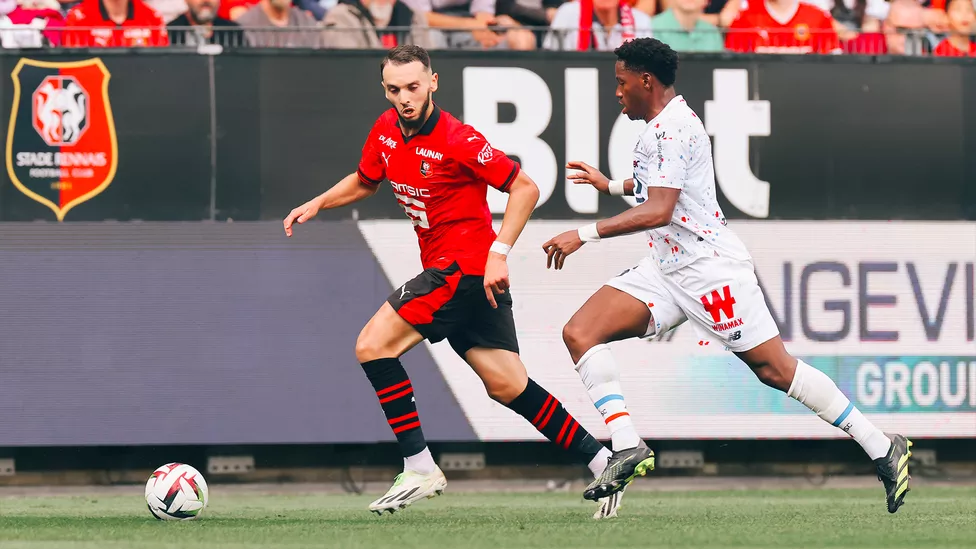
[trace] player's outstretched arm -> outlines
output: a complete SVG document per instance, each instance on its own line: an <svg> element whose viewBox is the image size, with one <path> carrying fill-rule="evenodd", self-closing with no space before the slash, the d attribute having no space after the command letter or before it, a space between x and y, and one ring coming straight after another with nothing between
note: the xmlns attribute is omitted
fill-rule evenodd
<svg viewBox="0 0 976 549"><path fill-rule="evenodd" d="M509 274L507 264L507 252L513 246L523 230L535 207L540 197L539 189L532 179L523 171L519 171L515 179L511 184L508 190L509 196L501 227L495 242L492 246L486 266L484 280L485 289L489 302L493 308L497 306L493 293L504 293L509 287Z"/></svg>
<svg viewBox="0 0 976 549"><path fill-rule="evenodd" d="M549 240L542 246L547 255L547 269L554 265L556 270L561 270L566 258L581 247L584 242L598 241L603 238L619 236L656 228L669 224L673 215L673 211L681 191L677 188L661 187L648 187L648 199L643 203L611 218L587 225L579 229L565 232Z"/></svg>
<svg viewBox="0 0 976 549"><path fill-rule="evenodd" d="M625 195L630 196L634 195L634 184L633 179L627 179L622 181L616 180L611 180L604 175L597 169L581 161L571 161L566 164L567 169L575 169L580 171L569 175L567 178L575 184L588 184L592 186L600 192L604 194L620 196Z"/></svg>
<svg viewBox="0 0 976 549"><path fill-rule="evenodd" d="M671 223L673 212L681 191L680 189L667 187L647 187L647 200L643 203L611 218L603 220L589 226L579 229L578 233L588 241L595 241L599 239L625 235L661 227Z"/></svg>
<svg viewBox="0 0 976 549"><path fill-rule="evenodd" d="M300 224L313 218L322 210L336 208L356 202L375 194L379 187L363 183L357 173L352 173L341 180L334 186L327 191L291 211L283 221L284 231L288 237L292 236L292 225L296 222Z"/></svg>

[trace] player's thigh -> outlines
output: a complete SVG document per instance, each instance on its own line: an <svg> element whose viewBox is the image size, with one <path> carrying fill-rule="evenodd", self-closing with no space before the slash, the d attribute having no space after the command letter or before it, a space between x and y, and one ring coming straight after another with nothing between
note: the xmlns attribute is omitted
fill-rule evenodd
<svg viewBox="0 0 976 549"><path fill-rule="evenodd" d="M379 352L388 357L390 352L397 351L401 354L424 339L437 342L447 337L466 314L463 308L456 303L455 294L461 274L456 264L444 269L427 269L392 292L384 305L364 329L357 343L357 356L361 352L371 356Z"/></svg>
<svg viewBox="0 0 976 549"><path fill-rule="evenodd" d="M720 258L702 258L675 272L664 275L684 312L700 329L706 336L722 344L730 350L737 353L755 348L779 335L779 330L769 310L751 262Z"/></svg>
<svg viewBox="0 0 976 549"><path fill-rule="evenodd" d="M362 329L357 340L355 349L357 358L361 363L382 358L397 358L425 339L414 327L400 316L387 301L380 308Z"/></svg>
<svg viewBox="0 0 976 549"><path fill-rule="evenodd" d="M511 289L495 296L497 307L493 308L488 302L483 285L483 277L464 277L459 288L457 300L470 314L447 339L456 353L467 360L468 349L477 348L504 350L517 356L520 351L513 311L513 299Z"/></svg>
<svg viewBox="0 0 976 549"><path fill-rule="evenodd" d="M685 315L652 265L643 260L639 265L624 272L609 281L592 295L574 315L563 329L563 339L576 363L586 351L596 345L637 337L650 337L659 336L685 321Z"/></svg>

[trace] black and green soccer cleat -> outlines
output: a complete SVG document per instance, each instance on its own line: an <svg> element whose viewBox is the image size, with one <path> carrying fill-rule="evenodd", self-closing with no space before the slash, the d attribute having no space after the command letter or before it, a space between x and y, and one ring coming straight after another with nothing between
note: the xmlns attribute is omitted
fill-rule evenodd
<svg viewBox="0 0 976 549"><path fill-rule="evenodd" d="M887 506L889 513L895 513L904 502L904 498L910 490L910 478L908 463L912 455L911 448L914 444L903 435L888 435L892 442L892 446L887 456L875 460L878 476L883 483L886 492Z"/></svg>
<svg viewBox="0 0 976 549"><path fill-rule="evenodd" d="M654 454L642 440L637 447L614 452L608 461L607 466L598 478L593 481L584 491L584 498L588 500L597 501L622 490L638 476L644 476L649 471L654 469L655 459Z"/></svg>

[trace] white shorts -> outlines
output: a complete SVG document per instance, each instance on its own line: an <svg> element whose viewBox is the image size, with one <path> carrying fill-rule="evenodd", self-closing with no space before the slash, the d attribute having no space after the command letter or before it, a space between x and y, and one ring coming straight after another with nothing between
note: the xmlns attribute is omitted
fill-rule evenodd
<svg viewBox="0 0 976 549"><path fill-rule="evenodd" d="M780 334L778 328L767 306L751 261L743 261L720 257L703 257L686 266L666 274L657 269L650 257L645 257L639 264L607 282L608 286L618 289L645 303L651 312L651 322L644 337L659 337L689 319L701 330L734 352L748 351Z"/></svg>

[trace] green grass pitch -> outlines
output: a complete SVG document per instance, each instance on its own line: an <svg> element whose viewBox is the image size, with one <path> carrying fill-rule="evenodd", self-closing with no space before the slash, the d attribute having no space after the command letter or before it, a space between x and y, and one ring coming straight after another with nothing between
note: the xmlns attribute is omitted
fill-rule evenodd
<svg viewBox="0 0 976 549"><path fill-rule="evenodd" d="M347 548L461 548L465 549L572 548L738 547L745 548L904 548L923 549L976 547L976 487L912 489L905 506L895 515L887 514L881 489L841 489L756 491L661 492L635 491L626 494L619 518L606 521L591 520L594 505L574 493L449 493L392 515L375 516L365 509L372 497L345 495L300 495L222 494L220 485L211 487L210 504L199 520L187 522L159 522L150 515L141 496L142 486L134 486L131 495L0 497L0 545L3 549L120 548L264 548L342 547Z"/></svg>

